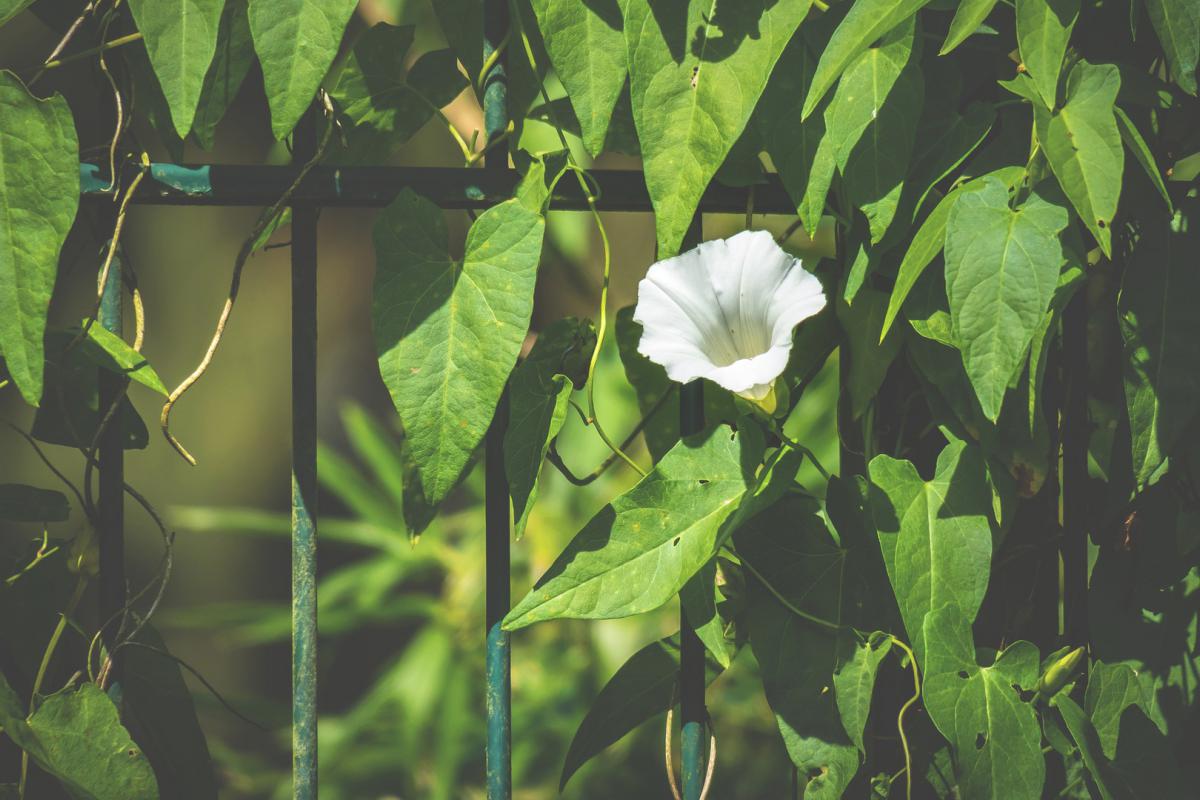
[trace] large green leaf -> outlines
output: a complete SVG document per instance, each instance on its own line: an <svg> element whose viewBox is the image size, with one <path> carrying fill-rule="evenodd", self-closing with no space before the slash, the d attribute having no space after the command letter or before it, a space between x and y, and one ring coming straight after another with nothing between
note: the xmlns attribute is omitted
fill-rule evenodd
<svg viewBox="0 0 1200 800"><path fill-rule="evenodd" d="M628 53L633 114L643 155L645 178L655 211L659 258L675 254L705 189L745 127L780 54L809 9L812 0L737 0L715 4L708 0L671 0L652 4L649 0L629 0L625 9L625 37Z"/></svg>
<svg viewBox="0 0 1200 800"><path fill-rule="evenodd" d="M820 49L813 43L820 40L824 28L828 28L832 13L807 22L798 34L792 38L777 62L754 115L765 147L807 231L814 235L824 212L825 200L834 172L833 141L825 138L825 103L820 112L802 123L796 98L806 94L816 67Z"/></svg>
<svg viewBox="0 0 1200 800"><path fill-rule="evenodd" d="M736 648L726 635L726 622L720 610L721 597L717 582L717 562L714 557L689 579L680 592L680 604L684 616L712 658L724 668L728 668L736 652Z"/></svg>
<svg viewBox="0 0 1200 800"><path fill-rule="evenodd" d="M0 0L0 25L3 25L22 11L27 7L32 4L33 0Z"/></svg>
<svg viewBox="0 0 1200 800"><path fill-rule="evenodd" d="M591 0L585 3L574 0L532 0L532 6L549 56L556 72L568 94L580 126L584 143L590 153L597 156L603 148L615 105L624 85L627 73L621 8L616 0Z"/></svg>
<svg viewBox="0 0 1200 800"><path fill-rule="evenodd" d="M450 258L445 221L436 205L406 189L380 214L374 229L377 262L372 315L380 371L405 428L407 448L416 468L411 489L430 507L438 505L458 481L487 430L504 385L520 351L532 312L534 287L545 225L542 216L512 199L488 210L470 227L463 262Z"/></svg>
<svg viewBox="0 0 1200 800"><path fill-rule="evenodd" d="M859 418L876 395L886 376L888 370L903 346L903 331L895 329L885 336L880 336L887 305L887 295L871 286L862 286L856 294L853 304L848 306L840 295L835 301L836 314L846 336L843 345L849 351L849 370L845 380L851 403L851 411L854 419Z"/></svg>
<svg viewBox="0 0 1200 800"><path fill-rule="evenodd" d="M952 51L979 28L996 4L998 0L962 0L958 5L943 44L938 55L946 55Z"/></svg>
<svg viewBox="0 0 1200 800"><path fill-rule="evenodd" d="M804 102L802 118L807 119L834 83L859 55L883 35L914 15L931 0L857 0L839 25L822 53Z"/></svg>
<svg viewBox="0 0 1200 800"><path fill-rule="evenodd" d="M912 463L881 454L870 461L869 472L872 487L870 502L884 560L905 626L919 662L924 663L930 646L926 639L925 619L930 612L949 604L969 623L975 618L987 588L993 546L990 522L993 501L980 448L957 441L948 444L938 457L936 473L931 481L923 480Z"/></svg>
<svg viewBox="0 0 1200 800"><path fill-rule="evenodd" d="M1123 800L1137 798L1178 797L1186 790L1179 784L1175 761L1166 737L1154 726L1139 707L1131 708L1116 720L1123 734L1119 743L1113 741L1115 756L1110 755L1094 723L1070 696L1058 695L1052 703L1060 714L1088 772L1089 783L1102 800Z"/></svg>
<svg viewBox="0 0 1200 800"><path fill-rule="evenodd" d="M560 790L582 765L640 725L670 708L679 676L680 650L677 635L650 643L634 654L616 672L596 697L576 732L566 755L560 782ZM722 671L721 665L706 659L706 679L710 684Z"/></svg>
<svg viewBox="0 0 1200 800"><path fill-rule="evenodd" d="M1119 321L1125 345L1124 386L1132 436L1134 474L1141 484L1153 475L1200 407L1200 376L1196 368L1200 361L1200 318L1190 303L1200 292L1200 272L1194 263L1200 242L1200 202L1191 197L1179 204L1173 216L1154 215L1143 225L1138 245L1128 259L1119 301Z"/></svg>
<svg viewBox="0 0 1200 800"><path fill-rule="evenodd" d="M67 520L70 511L67 499L62 493L17 483L2 483L0 487L0 519L21 522L58 522Z"/></svg>
<svg viewBox="0 0 1200 800"><path fill-rule="evenodd" d="M912 152L924 97L924 87L918 65L909 63L913 55L915 27L911 20L890 31L877 46L869 47L846 68L825 115L826 136L834 142L836 163L843 176L846 199L850 206L861 210L868 220L872 245L880 240L896 212Z"/></svg>
<svg viewBox="0 0 1200 800"><path fill-rule="evenodd" d="M1193 95L1197 94L1197 64L1200 59L1200 5L1192 0L1144 0L1152 24L1165 52L1172 77L1181 88Z"/></svg>
<svg viewBox="0 0 1200 800"><path fill-rule="evenodd" d="M476 80L482 67L484 54L483 33L483 0L437 0L432 7L449 45L463 65L472 80Z"/></svg>
<svg viewBox="0 0 1200 800"><path fill-rule="evenodd" d="M582 385L586 377L588 360L595 344L596 334L591 323L573 318L565 318L553 324L540 334L528 357L514 370L510 381L509 420L504 442L504 458L513 510L514 535L520 538L537 495L538 477L550 443L562 428L569 409L568 402L574 387Z"/></svg>
<svg viewBox="0 0 1200 800"><path fill-rule="evenodd" d="M270 109L272 131L276 139L281 139L289 133L312 102L316 92L340 46L344 30L357 4L357 0L249 0L249 23L255 47L263 72L264 85Z"/></svg>
<svg viewBox="0 0 1200 800"><path fill-rule="evenodd" d="M59 94L39 102L12 73L0 70L0 346L9 374L27 402L37 406L42 395L46 320L57 271L59 252L75 217L79 195L78 145L72 114L65 100Z"/></svg>
<svg viewBox="0 0 1200 800"><path fill-rule="evenodd" d="M925 219L913 237L901 262L882 327L881 340L887 333L913 287L925 269L943 249L947 224L951 210L959 197L966 193L980 190L986 185L984 181L977 179L956 187L943 197ZM1015 185L1018 174L1023 174L1021 167L1013 167L1005 171L1003 179L1009 187ZM1001 177L1000 170L994 175Z"/></svg>
<svg viewBox="0 0 1200 800"><path fill-rule="evenodd" d="M1047 109L1053 109L1056 105L1057 86L1070 35L1080 11L1080 0L1016 0L1016 31L1020 56L1038 94Z"/></svg>
<svg viewBox="0 0 1200 800"><path fill-rule="evenodd" d="M142 746L154 770L161 793L167 797L180 800L216 800L218 791L216 775L205 737L199 723L191 693L184 681L179 663L172 658L158 633L147 625L122 652L123 717L135 740Z"/></svg>
<svg viewBox="0 0 1200 800"><path fill-rule="evenodd" d="M1094 65L1081 61L1072 69L1067 81L1065 106L1053 113L1038 107L1035 113L1037 136L1047 160L1064 192L1098 242L1106 255L1111 255L1111 224L1117 209L1124 161L1124 152L1114 113L1114 105L1120 86L1120 72L1114 65Z"/></svg>
<svg viewBox="0 0 1200 800"><path fill-rule="evenodd" d="M222 12L226 0L129 0L129 6L139 30L143 35L147 52L169 107L176 132L182 138L191 130L207 73L215 55Z"/></svg>
<svg viewBox="0 0 1200 800"><path fill-rule="evenodd" d="M63 782L74 797L80 800L157 800L159 793L154 773L146 757L135 745L121 724L116 707L106 694L94 684L85 683L76 689L68 689L49 696L26 721L17 696L0 674L0 727L40 767Z"/></svg>
<svg viewBox="0 0 1200 800"><path fill-rule="evenodd" d="M722 426L704 434L685 438L664 457L647 477L603 509L582 529L524 599L505 617L504 628L511 630L553 618L616 618L652 610L669 601L713 555L723 525L753 484L753 475L747 473L747 467L762 457L744 448L741 438Z"/></svg>
<svg viewBox="0 0 1200 800"><path fill-rule="evenodd" d="M379 163L384 161L467 86L467 80L458 70L454 55L448 49L425 53L407 71L405 67L408 51L413 41L414 29L410 26L397 27L380 22L359 38L338 75L337 81L330 93L336 102L344 120L345 149L333 154L334 160L345 163Z"/></svg>
<svg viewBox="0 0 1200 800"><path fill-rule="evenodd" d="M1067 226L1067 211L1033 194L1016 212L1009 207L1009 190L999 178L988 177L978 190L963 194L953 206L947 219L945 250L946 292L956 344L962 353L964 365L988 420L997 421L1007 387L1020 366L1034 334L1052 298L1063 259L1058 233Z"/></svg>
<svg viewBox="0 0 1200 800"><path fill-rule="evenodd" d="M192 131L202 148L212 151L216 128L237 95L255 59L254 48L249 26L247 0L226 0L219 27L215 53L204 80L196 113L192 123Z"/></svg>
<svg viewBox="0 0 1200 800"><path fill-rule="evenodd" d="M1126 146L1144 171L1154 187L1163 199L1169 210L1174 211L1173 203L1163 180L1163 175L1157 164L1154 156L1142 135L1127 113L1118 106L1113 106L1121 137Z"/></svg>
<svg viewBox="0 0 1200 800"><path fill-rule="evenodd" d="M877 631L872 633L865 639L856 642L852 657L840 665L834 675L834 684L838 709L843 726L860 752L867 754L863 736L871 707L875 682L880 665L891 649L892 639L889 634Z"/></svg>
<svg viewBox="0 0 1200 800"><path fill-rule="evenodd" d="M1092 664L1089 672L1084 701L1087 712L1095 729L1104 754L1109 759L1116 757L1121 718L1126 708L1134 704L1146 712L1150 713L1150 703L1141 681L1132 667L1125 663L1106 663L1097 661Z"/></svg>
<svg viewBox="0 0 1200 800"><path fill-rule="evenodd" d="M743 562L754 567L762 578L747 576L747 619L750 643L761 672L765 692L792 761L800 771L804 798L839 799L859 767L859 750L844 729L834 689L835 671L854 657L855 639L848 630L832 630L788 609L774 592L779 592L790 605L810 616L836 624L842 619L845 551L836 545L812 504L792 495L751 520L734 535Z"/></svg>
<svg viewBox="0 0 1200 800"><path fill-rule="evenodd" d="M955 757L955 771L961 797L1002 800L1040 797L1045 777L1045 761L1041 749L1042 733L1032 704L1022 699L1021 690L1032 691L1039 676L1038 649L1028 642L1016 642L997 655L988 667L977 663L969 619L964 618L958 610L950 606L934 610L926 617L924 638L928 644L926 672L923 687L925 708L937 729L951 742Z"/></svg>

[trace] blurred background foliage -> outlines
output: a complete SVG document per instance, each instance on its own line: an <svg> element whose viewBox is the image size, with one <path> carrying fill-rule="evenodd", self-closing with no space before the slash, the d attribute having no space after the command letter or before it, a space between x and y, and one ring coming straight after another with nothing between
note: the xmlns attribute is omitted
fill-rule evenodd
<svg viewBox="0 0 1200 800"><path fill-rule="evenodd" d="M369 244L373 210L327 209L320 219L319 365L320 453L321 792L324 798L470 798L483 796L483 475L473 474L415 546L403 526L395 415L378 374L368 318L374 257ZM127 459L126 478L160 510L176 533L175 568L155 623L172 652L189 664L253 725L233 714L189 675L226 798L275 798L289 795L289 353L288 250L279 248L257 254L245 274L239 306L212 369L173 416L173 430L200 459L190 468L159 436ZM606 680L640 647L678 630L678 607L639 618L599 622L552 622L514 636L514 783L522 800L557 796L562 763L577 726ZM136 267L147 310L146 355L170 385L190 371L206 346L237 250L258 214L258 209L132 207L123 238L125 255ZM780 797L791 787L792 771L747 647L708 692L720 752L712 796L727 798ZM632 482L631 472L616 468L580 491L548 467L524 538L514 547L513 594L520 597L591 515ZM568 314L595 318L600 279L598 238L586 213L550 211L532 331ZM661 714L576 773L561 796L575 798L666 796ZM211 154L185 144L184 161L283 163L290 155L271 138L260 76L255 66L221 127ZM653 258L655 235L650 215L611 213L604 216L614 248L612 312L635 301L637 282ZM836 469L836 359L832 359L806 391L787 431ZM65 247L50 323L73 324L89 306L99 246L79 233ZM429 0L362 0L346 41L378 21L417 26L409 61L445 44ZM596 403L606 428L618 435L637 424L637 403L610 338L598 371ZM88 112L103 105L86 66L49 73L41 90L65 93L76 115L83 148L95 147L104 130ZM24 68L40 59L58 37L33 14L24 14L0 32L0 68ZM127 538L130 578L138 587L158 572L162 541L152 522L129 502ZM0 480L62 487L16 431L0 427ZM559 440L559 451L577 474L588 473L608 452L595 434L572 416ZM394 163L458 165L458 151L444 130L430 124L401 150ZM43 532L29 525L6 524L0 532L0 553L16 560ZM469 90L445 110L460 131L482 129L480 108ZM558 148L553 127L529 120L521 132L520 148L535 152ZM0 394L0 416L28 431L34 412L11 392ZM45 445L51 463L77 482L83 466L77 451ZM705 216L705 238L728 235L746 225L743 215ZM171 159L143 119L134 128L138 143L157 160ZM144 420L156 420L159 402L136 386L130 396ZM76 507L70 520L51 526L50 537L70 540L84 523ZM54 619L20 626L39 653ZM638 168L635 157L605 153L596 166ZM462 212L446 212L453 238L460 243L468 221ZM781 232L791 220L755 215L752 225ZM6 636L0 643L0 664L27 644ZM788 244L800 255L815 252L801 232ZM800 473L814 492L824 489L815 470ZM581 163L590 163L577 138L567 133ZM63 647L83 649L79 636L69 632Z"/></svg>

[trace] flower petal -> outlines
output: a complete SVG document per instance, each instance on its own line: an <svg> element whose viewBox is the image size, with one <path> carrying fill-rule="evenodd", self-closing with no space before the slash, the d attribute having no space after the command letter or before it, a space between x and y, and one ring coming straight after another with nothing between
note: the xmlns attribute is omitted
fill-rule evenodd
<svg viewBox="0 0 1200 800"><path fill-rule="evenodd" d="M670 379L682 383L702 377L753 400L765 397L788 362L795 325L824 308L825 298L819 281L776 244L772 236L766 231L744 231L728 239L705 242L684 254L654 264L639 285L639 301L633 318L644 327L638 351L666 369Z"/></svg>

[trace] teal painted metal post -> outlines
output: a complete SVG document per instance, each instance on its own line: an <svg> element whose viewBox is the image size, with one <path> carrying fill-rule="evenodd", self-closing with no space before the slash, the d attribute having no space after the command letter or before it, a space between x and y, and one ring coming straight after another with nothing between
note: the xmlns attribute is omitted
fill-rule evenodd
<svg viewBox="0 0 1200 800"><path fill-rule="evenodd" d="M705 773L705 729L707 721L707 711L705 705L705 657L704 646L681 608L680 615L681 637L680 672L681 766L683 800L698 800L701 795ZM680 433L684 436L698 433L704 428L703 383L694 381L681 387L680 400ZM684 249L695 247L702 239L701 215L697 212L684 240Z"/></svg>
<svg viewBox="0 0 1200 800"><path fill-rule="evenodd" d="M121 632L127 595L126 590L124 532L124 450L122 417L119 412L108 423L98 443L98 512L99 601L103 643L113 658L111 681L120 681L119 654L113 650ZM120 336L122 327L122 274L120 251L112 261L102 290L97 322L107 330ZM98 375L98 407L103 415L122 396L128 379L109 370L101 369ZM101 215L105 229L111 230L115 222L115 208L106 210Z"/></svg>
<svg viewBox="0 0 1200 800"><path fill-rule="evenodd" d="M317 600L316 577L317 538L316 389L317 349L317 206L310 203L293 203L291 262L292 272L292 696L292 743L293 797L297 800L314 800L317 796ZM302 165L315 156L317 145L318 106L312 106L294 131L293 159Z"/></svg>
<svg viewBox="0 0 1200 800"><path fill-rule="evenodd" d="M487 800L510 800L512 793L511 758L511 647L509 634L501 629L501 622L511 606L510 561L510 517L509 488L504 466L503 443L508 417L508 391L505 387L485 442L485 525L486 547L485 578L487 742L486 747ZM505 131L509 123L507 91L506 58L502 52L484 79L484 108L486 140L491 141ZM509 24L507 0L487 0L485 7L484 60L507 38ZM507 147L500 147L485 159L484 170L502 171L508 168Z"/></svg>

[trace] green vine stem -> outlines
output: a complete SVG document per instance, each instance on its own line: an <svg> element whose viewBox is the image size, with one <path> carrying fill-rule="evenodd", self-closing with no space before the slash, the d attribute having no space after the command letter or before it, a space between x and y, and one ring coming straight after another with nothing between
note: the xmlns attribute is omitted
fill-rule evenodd
<svg viewBox="0 0 1200 800"><path fill-rule="evenodd" d="M911 800L912 796L912 771L911 754L904 726L904 717L909 708L919 701L922 692L919 672L913 650L897 637L891 636L892 643L901 649L906 655L910 663L914 684L914 694L900 708L897 718L897 726L905 761L904 772L906 776L906 797Z"/></svg>
<svg viewBox="0 0 1200 800"><path fill-rule="evenodd" d="M62 612L43 653L34 681L30 697L29 710L30 717L36 711L39 692L58 644L71 616L78 605L86 588L88 580L86 574L81 574L65 608ZM28 773L29 753L23 749L21 756L21 764L18 791L19 799L24 800Z"/></svg>
<svg viewBox="0 0 1200 800"><path fill-rule="evenodd" d="M594 393L594 377L601 350L607 334L607 312L611 265L611 247L607 232L596 205L597 193L593 191L588 174L575 160L557 117L544 83L538 73L537 62L517 3L510 3L511 13L532 71L537 78L541 96L547 107L556 133L567 159L567 168L574 173L585 196L592 217L601 238L603 258L601 293L598 315L597 338L589 363L587 375L588 424L593 425L601 439L607 447L640 475L644 478L647 473L610 439L600 422L596 413Z"/></svg>

